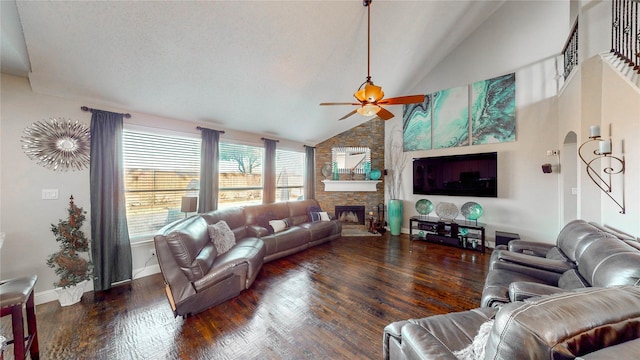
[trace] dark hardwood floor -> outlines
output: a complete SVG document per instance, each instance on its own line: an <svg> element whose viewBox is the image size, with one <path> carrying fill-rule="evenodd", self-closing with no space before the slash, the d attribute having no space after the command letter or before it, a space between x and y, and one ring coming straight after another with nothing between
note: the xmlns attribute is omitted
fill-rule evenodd
<svg viewBox="0 0 640 360"><path fill-rule="evenodd" d="M235 298L188 319L174 318L166 299L160 274L145 277L102 293L86 293L81 303L63 308L56 302L37 305L37 314L41 359L350 359L359 358L382 359L382 328L394 321L470 309L478 306L490 255L424 242L415 242L413 252L409 251L408 235L392 237L387 234L381 237L345 237L269 263L265 264L252 287ZM10 324L5 316L0 329L3 334L10 334ZM13 358L13 349L10 345L5 352L5 359Z"/></svg>

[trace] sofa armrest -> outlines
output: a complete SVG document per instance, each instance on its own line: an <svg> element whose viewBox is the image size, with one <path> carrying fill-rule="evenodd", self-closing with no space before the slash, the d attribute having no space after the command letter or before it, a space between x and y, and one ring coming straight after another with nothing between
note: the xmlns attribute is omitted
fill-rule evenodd
<svg viewBox="0 0 640 360"><path fill-rule="evenodd" d="M441 340L420 326L411 323L406 325L402 329L402 351L406 359L420 359L457 360L457 358L451 351Z"/></svg>
<svg viewBox="0 0 640 360"><path fill-rule="evenodd" d="M557 284L563 274L546 270L522 265L513 263L496 261L491 264L490 270L497 269L505 270L513 272L519 273L539 279L544 282L550 284Z"/></svg>
<svg viewBox="0 0 640 360"><path fill-rule="evenodd" d="M546 253L552 248L557 245L552 244L522 240L513 240L508 243L509 251L527 254L540 257L545 257Z"/></svg>
<svg viewBox="0 0 640 360"><path fill-rule="evenodd" d="M252 225L247 225L246 230L247 228L247 233L249 237L254 237L261 238L261 237L269 235L269 231L265 228L258 225Z"/></svg>
<svg viewBox="0 0 640 360"><path fill-rule="evenodd" d="M498 261L507 262L549 271L559 273L563 273L568 270L572 269L576 267L574 263L567 261L551 259L529 255L521 253L508 251L500 251L496 253L496 258Z"/></svg>
<svg viewBox="0 0 640 360"><path fill-rule="evenodd" d="M520 282L514 282L509 285L509 297L511 302L519 301L523 301L533 297L549 295L568 291L568 290L553 286L549 285L530 282L518 281Z"/></svg>

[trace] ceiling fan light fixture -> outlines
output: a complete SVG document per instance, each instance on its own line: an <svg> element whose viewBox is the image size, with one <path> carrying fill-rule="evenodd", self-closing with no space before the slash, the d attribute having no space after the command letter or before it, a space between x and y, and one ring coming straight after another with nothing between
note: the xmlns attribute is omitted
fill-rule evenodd
<svg viewBox="0 0 640 360"><path fill-rule="evenodd" d="M372 104L364 104L356 110L360 115L367 116L371 116L375 115L380 111L380 107L378 105Z"/></svg>
<svg viewBox="0 0 640 360"><path fill-rule="evenodd" d="M364 88L364 95L365 99L369 102L376 102L380 100L384 97L384 92L383 92L381 87L377 86L372 83L367 83Z"/></svg>

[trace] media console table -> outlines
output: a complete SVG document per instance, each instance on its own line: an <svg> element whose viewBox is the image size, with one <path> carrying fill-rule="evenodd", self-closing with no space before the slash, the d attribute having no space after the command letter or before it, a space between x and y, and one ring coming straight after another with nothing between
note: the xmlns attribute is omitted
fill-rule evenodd
<svg viewBox="0 0 640 360"><path fill-rule="evenodd" d="M485 224L473 221L443 220L426 216L414 216L410 218L410 251L413 251L413 241L419 240L442 244L478 251L485 254Z"/></svg>

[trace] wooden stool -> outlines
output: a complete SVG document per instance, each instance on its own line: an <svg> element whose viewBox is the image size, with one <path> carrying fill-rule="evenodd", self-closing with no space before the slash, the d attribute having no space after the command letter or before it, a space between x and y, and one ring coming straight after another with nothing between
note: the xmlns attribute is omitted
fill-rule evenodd
<svg viewBox="0 0 640 360"><path fill-rule="evenodd" d="M8 341L7 344L14 343L14 358L17 360L24 360L27 352L29 352L32 360L39 360L39 354L33 289L37 280L37 275L0 281L0 297L1 317L8 315L12 315L13 340ZM28 332L27 337L24 336L23 305L26 305L27 321Z"/></svg>

